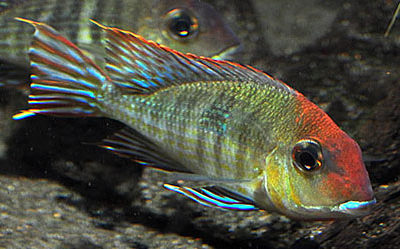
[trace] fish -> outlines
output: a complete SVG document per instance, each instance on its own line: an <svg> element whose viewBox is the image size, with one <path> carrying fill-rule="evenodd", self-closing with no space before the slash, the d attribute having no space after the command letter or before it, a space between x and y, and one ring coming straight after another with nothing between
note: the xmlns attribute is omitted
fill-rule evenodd
<svg viewBox="0 0 400 249"><path fill-rule="evenodd" d="M93 25L105 32L106 68L100 67L76 45L47 24L19 18L19 21L28 23L35 28L29 54L32 76L31 93L28 100L29 108L14 115L13 119L18 120L37 115L45 115L65 117L105 117L121 121L126 127L103 140L99 146L146 167L161 171L171 177L164 184L165 188L185 196L203 205L228 210L262 210L283 215L293 219L310 220L320 220L358 217L367 214L376 202L367 171L364 165L359 145L334 123L328 115L304 96L284 83L251 66L189 54L185 54L148 40L134 33L120 29L106 26L92 20Z"/></svg>
<svg viewBox="0 0 400 249"><path fill-rule="evenodd" d="M30 32L31 28L15 22L13 17L22 16L48 23L64 34L75 43L98 59L97 64L104 58L104 51L99 49L103 39L102 32L91 25L87 20L91 18L108 25L117 26L124 29L137 32L148 39L186 53L193 53L219 59L231 58L234 53L240 49L240 41L216 10L209 4L195 0L153 0L149 1L129 0L110 1L98 0L61 1L55 0L23 0L11 1L1 1L3 10L0 14L0 85L11 86L26 83L29 78L26 68L29 68L29 61L25 51L29 49Z"/></svg>

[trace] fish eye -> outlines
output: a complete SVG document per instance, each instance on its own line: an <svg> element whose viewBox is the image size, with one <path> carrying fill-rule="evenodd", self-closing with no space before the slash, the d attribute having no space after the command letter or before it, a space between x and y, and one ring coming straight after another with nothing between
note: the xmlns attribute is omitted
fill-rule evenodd
<svg viewBox="0 0 400 249"><path fill-rule="evenodd" d="M322 166L323 157L321 148L320 144L312 140L301 140L297 142L292 151L292 157L294 166L300 170L304 172L312 172L317 170L321 168Z"/></svg>
<svg viewBox="0 0 400 249"><path fill-rule="evenodd" d="M170 36L176 40L182 41L186 41L187 39L192 38L197 35L199 26L197 18L183 9L173 9L167 13L165 17L166 19L166 28Z"/></svg>

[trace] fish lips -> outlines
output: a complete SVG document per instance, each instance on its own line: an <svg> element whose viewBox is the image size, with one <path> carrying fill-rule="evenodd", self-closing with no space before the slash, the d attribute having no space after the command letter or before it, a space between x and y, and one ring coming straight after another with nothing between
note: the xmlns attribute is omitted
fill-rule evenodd
<svg viewBox="0 0 400 249"><path fill-rule="evenodd" d="M302 207L302 212L297 211L296 218L302 220L330 220L339 219L354 218L361 217L367 215L371 212L372 208L376 202L376 198L366 201L347 201L334 206L326 206Z"/></svg>
<svg viewBox="0 0 400 249"><path fill-rule="evenodd" d="M332 209L333 212L344 213L342 214L353 216L353 217L364 216L370 213L373 205L377 203L375 197L374 199L367 201L348 201L338 205L333 208Z"/></svg>

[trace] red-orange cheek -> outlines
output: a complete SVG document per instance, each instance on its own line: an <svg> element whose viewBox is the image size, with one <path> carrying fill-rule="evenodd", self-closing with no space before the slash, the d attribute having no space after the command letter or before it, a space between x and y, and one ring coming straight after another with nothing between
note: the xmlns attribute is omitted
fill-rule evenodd
<svg viewBox="0 0 400 249"><path fill-rule="evenodd" d="M321 191L324 195L330 199L334 199L338 201L338 202L342 201L346 201L350 200L352 193L352 187L355 187L348 181L347 181L341 176L336 173L331 172L327 174L326 178L321 182Z"/></svg>

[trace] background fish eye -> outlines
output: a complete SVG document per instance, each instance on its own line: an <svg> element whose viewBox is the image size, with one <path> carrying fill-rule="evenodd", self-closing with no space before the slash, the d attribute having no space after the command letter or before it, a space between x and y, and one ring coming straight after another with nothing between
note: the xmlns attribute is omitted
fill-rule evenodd
<svg viewBox="0 0 400 249"><path fill-rule="evenodd" d="M176 40L181 41L185 41L194 37L198 34L198 30L199 26L198 23L198 19L191 13L183 9L173 9L166 14L165 18L166 28L169 36Z"/></svg>
<svg viewBox="0 0 400 249"><path fill-rule="evenodd" d="M301 140L297 142L292 151L292 157L294 166L303 172L312 172L318 170L322 167L323 156L320 144L312 140Z"/></svg>

